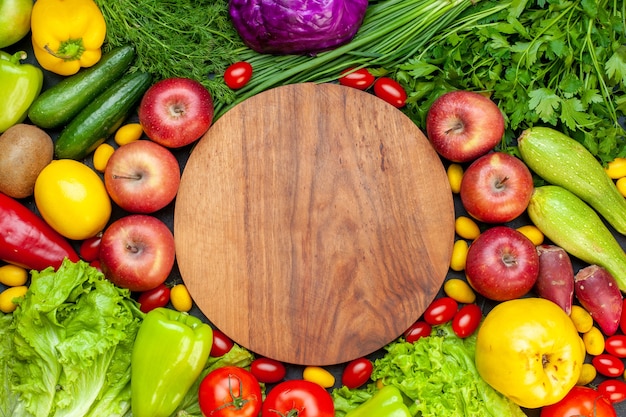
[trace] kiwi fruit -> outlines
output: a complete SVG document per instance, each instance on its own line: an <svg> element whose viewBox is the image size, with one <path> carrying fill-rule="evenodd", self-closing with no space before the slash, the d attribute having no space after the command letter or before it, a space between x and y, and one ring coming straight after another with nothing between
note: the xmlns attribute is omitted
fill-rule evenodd
<svg viewBox="0 0 626 417"><path fill-rule="evenodd" d="M0 135L0 192L14 198L25 198L33 195L35 182L42 169L52 161L54 148L53 141L50 135L37 126L21 123L13 126Z"/></svg>

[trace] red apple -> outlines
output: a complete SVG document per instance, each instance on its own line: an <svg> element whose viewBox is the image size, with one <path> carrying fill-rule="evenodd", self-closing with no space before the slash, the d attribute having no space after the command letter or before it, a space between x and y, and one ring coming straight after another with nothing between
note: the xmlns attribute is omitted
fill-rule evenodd
<svg viewBox="0 0 626 417"><path fill-rule="evenodd" d="M169 148L178 148L189 144L200 138L208 129L211 125L214 113L214 107L210 92L198 81L187 78L168 78L157 82L150 87L143 96L139 106L138 113L139 121L148 137L154 141Z"/></svg>
<svg viewBox="0 0 626 417"><path fill-rule="evenodd" d="M180 167L176 158L169 149L149 140L140 140L122 146L116 149L107 163L104 174L104 181L106 189L112 200L123 209L132 213L152 213L165 207L175 198L181 178Z"/></svg>
<svg viewBox="0 0 626 417"><path fill-rule="evenodd" d="M500 141L504 133L505 123L503 114L494 102L487 97L478 93L464 90L459 90L445 93L434 101L426 116L426 126L427 136L435 150L443 157L454 162L468 162L473 160L493 149Z"/></svg>
<svg viewBox="0 0 626 417"><path fill-rule="evenodd" d="M131 214L115 221L106 228L103 234L100 246L100 266L106 277L119 287L126 288L132 291L146 291L154 288L163 283L168 277L173 267L175 259L175 244L173 234L165 223L153 216L141 214Z"/></svg>
<svg viewBox="0 0 626 417"><path fill-rule="evenodd" d="M520 232L507 226L496 226L486 230L470 245L467 255L465 271L468 282L476 292L491 300L502 301L518 298L528 293L533 287L537 279L539 271L539 258L534 244L524 235Z"/></svg>
<svg viewBox="0 0 626 417"><path fill-rule="evenodd" d="M519 159L511 155L500 152L492 152L480 157L471 164L463 175L460 188L460 196L463 206L470 215L476 219L488 223L506 223L516 218L525 212L531 197L534 188L532 174L526 165Z"/></svg>

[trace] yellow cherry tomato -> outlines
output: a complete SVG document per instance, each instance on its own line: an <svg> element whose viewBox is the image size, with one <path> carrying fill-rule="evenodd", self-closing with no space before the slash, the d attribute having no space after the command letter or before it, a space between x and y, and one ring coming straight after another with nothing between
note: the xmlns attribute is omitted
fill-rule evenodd
<svg viewBox="0 0 626 417"><path fill-rule="evenodd" d="M17 308L17 304L14 303L14 300L21 298L27 293L28 287L24 286L16 286L14 287L10 287L3 291L0 295L0 310L4 313L11 313Z"/></svg>
<svg viewBox="0 0 626 417"><path fill-rule="evenodd" d="M626 197L626 177L621 177L623 178L619 178L616 182L616 186L618 190L622 196Z"/></svg>
<svg viewBox="0 0 626 417"><path fill-rule="evenodd" d="M536 226L532 225L525 225L517 228L516 230L526 236L536 246L541 245L544 241L544 235Z"/></svg>
<svg viewBox="0 0 626 417"><path fill-rule="evenodd" d="M609 162L605 168L605 171L610 178L614 179L618 179L626 176L626 158L622 157L616 157L613 161Z"/></svg>
<svg viewBox="0 0 626 417"><path fill-rule="evenodd" d="M444 287L443 287L445 294L459 303L468 304L472 303L476 300L476 296L473 290L467 282L461 279L457 278L450 278L444 282Z"/></svg>
<svg viewBox="0 0 626 417"><path fill-rule="evenodd" d="M114 136L114 141L120 146L139 140L143 134L143 129L140 123L129 123L120 127L116 132Z"/></svg>
<svg viewBox="0 0 626 417"><path fill-rule="evenodd" d="M324 388L329 388L333 386L335 382L335 378L332 373L325 369L321 367L315 366L306 366L303 372L303 379L312 382L316 383Z"/></svg>
<svg viewBox="0 0 626 417"><path fill-rule="evenodd" d="M450 263L450 269L457 272L462 271L465 269L466 260L469 247L468 243L464 239L459 239L454 242Z"/></svg>
<svg viewBox="0 0 626 417"><path fill-rule="evenodd" d="M100 172L104 172L109 159L112 155L115 150L113 146L107 143L103 143L98 146L94 152L93 157L93 165L96 170Z"/></svg>
<svg viewBox="0 0 626 417"><path fill-rule="evenodd" d="M582 335L582 337L586 351L589 355L596 356L604 352L605 346L605 341L604 336L600 329L596 327L592 327L591 329Z"/></svg>
<svg viewBox="0 0 626 417"><path fill-rule="evenodd" d="M580 375L576 385L580 385L582 386L587 385L593 381L596 378L597 374L596 368L592 364L588 363L584 363L582 366Z"/></svg>
<svg viewBox="0 0 626 417"><path fill-rule="evenodd" d="M576 328L579 333L585 333L589 331L593 326L593 319L589 312L584 308L576 304L571 307L570 317Z"/></svg>
<svg viewBox="0 0 626 417"><path fill-rule="evenodd" d="M479 227L476 222L472 219L466 216L460 216L455 219L455 232L461 237L465 239L474 240L480 235L480 231Z"/></svg>
<svg viewBox="0 0 626 417"><path fill-rule="evenodd" d="M41 215L50 226L62 235L72 240L83 240L94 236L105 228L111 214L111 202L103 182L99 175L93 169L78 161L69 159L53 160L40 173L35 183L34 192L35 203Z"/></svg>
<svg viewBox="0 0 626 417"><path fill-rule="evenodd" d="M173 307L178 311L183 312L187 312L191 310L193 303L191 296L187 288L184 284L177 284L171 288L170 293L170 301Z"/></svg>
<svg viewBox="0 0 626 417"><path fill-rule="evenodd" d="M448 166L447 171L447 175L450 186L453 193L459 193L460 191L461 183L463 175L463 169L461 165L453 163Z"/></svg>
<svg viewBox="0 0 626 417"><path fill-rule="evenodd" d="M7 264L0 267L0 283L4 285L13 287L18 286L22 286L27 282L28 276L28 272L25 268L11 264Z"/></svg>

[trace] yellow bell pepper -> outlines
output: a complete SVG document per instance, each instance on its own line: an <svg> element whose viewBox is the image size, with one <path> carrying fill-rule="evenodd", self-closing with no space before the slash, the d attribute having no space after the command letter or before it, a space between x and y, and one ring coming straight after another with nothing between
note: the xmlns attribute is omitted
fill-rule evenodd
<svg viewBox="0 0 626 417"><path fill-rule="evenodd" d="M91 67L101 59L101 47L105 39L106 31L106 24L102 12L93 0L37 0L32 10L31 20L32 43L36 59L43 68L60 75L67 76L77 73L81 67Z"/></svg>

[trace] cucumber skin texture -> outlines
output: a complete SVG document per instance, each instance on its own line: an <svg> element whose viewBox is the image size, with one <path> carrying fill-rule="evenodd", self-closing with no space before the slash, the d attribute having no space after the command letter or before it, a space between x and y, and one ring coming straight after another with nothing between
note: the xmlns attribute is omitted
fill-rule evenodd
<svg viewBox="0 0 626 417"><path fill-rule="evenodd" d="M60 159L82 159L94 150L118 129L133 110L145 92L151 84L152 77L149 73L136 72L126 75L112 85L80 112L63 130L55 143L55 156Z"/></svg>
<svg viewBox="0 0 626 417"><path fill-rule="evenodd" d="M527 212L531 220L550 240L570 254L589 264L595 264L603 267L615 278L621 291L626 291L626 254L614 236L594 210L576 195L562 187L554 185L546 185L535 188L527 208Z"/></svg>
<svg viewBox="0 0 626 417"><path fill-rule="evenodd" d="M56 128L66 124L93 100L126 72L135 58L134 48L130 46L122 46L112 50L103 56L98 63L91 67L87 68L72 76L65 78L57 84L46 90L33 102L29 110L28 116L31 122L42 128Z"/></svg>
<svg viewBox="0 0 626 417"><path fill-rule="evenodd" d="M577 141L558 131L547 127L533 127L523 131L518 140L518 146L522 159L532 171L551 184L560 186L569 190L591 206L611 225L621 234L626 234L626 200L619 192L613 181L606 173L603 167L587 149Z"/></svg>

